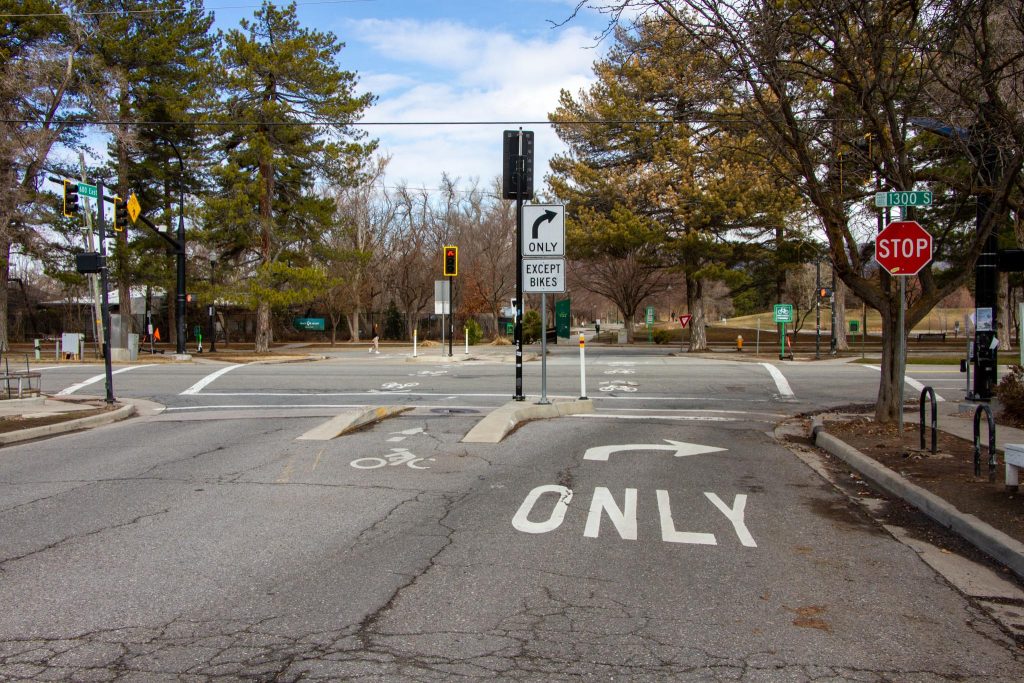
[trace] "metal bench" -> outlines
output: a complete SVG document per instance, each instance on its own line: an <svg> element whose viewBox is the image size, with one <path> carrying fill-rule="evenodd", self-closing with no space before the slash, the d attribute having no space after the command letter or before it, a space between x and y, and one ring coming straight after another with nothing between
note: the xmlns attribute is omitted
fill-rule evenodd
<svg viewBox="0 0 1024 683"><path fill-rule="evenodd" d="M946 339L946 332L928 332L926 333L919 333L916 335L918 341L940 341L944 342Z"/></svg>
<svg viewBox="0 0 1024 683"><path fill-rule="evenodd" d="M41 373L30 370L29 354L24 354L24 370L11 368L10 359L10 354L5 354L3 358L2 371L0 378L4 385L7 399L16 398L22 398L26 395L41 395Z"/></svg>

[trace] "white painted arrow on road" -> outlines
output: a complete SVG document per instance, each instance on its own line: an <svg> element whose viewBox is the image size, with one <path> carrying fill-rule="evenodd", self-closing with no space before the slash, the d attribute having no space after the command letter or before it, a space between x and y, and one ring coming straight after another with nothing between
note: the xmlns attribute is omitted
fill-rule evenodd
<svg viewBox="0 0 1024 683"><path fill-rule="evenodd" d="M602 446L590 448L584 454L583 459L603 461L607 461L612 453L623 451L642 451L647 450L670 451L676 457L681 457L728 450L727 449L705 445L674 441L666 439L667 444L631 444Z"/></svg>

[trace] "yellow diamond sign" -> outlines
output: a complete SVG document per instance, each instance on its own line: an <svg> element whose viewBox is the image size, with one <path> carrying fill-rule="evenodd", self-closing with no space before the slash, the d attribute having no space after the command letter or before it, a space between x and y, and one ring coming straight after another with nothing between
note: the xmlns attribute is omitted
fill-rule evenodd
<svg viewBox="0 0 1024 683"><path fill-rule="evenodd" d="M133 223L136 222L141 212L141 206L135 193L131 193L127 202L127 209L130 217Z"/></svg>

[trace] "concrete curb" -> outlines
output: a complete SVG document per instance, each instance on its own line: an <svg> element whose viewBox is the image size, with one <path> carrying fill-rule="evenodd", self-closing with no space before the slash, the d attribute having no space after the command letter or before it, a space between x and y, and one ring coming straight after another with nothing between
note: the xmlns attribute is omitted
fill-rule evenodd
<svg viewBox="0 0 1024 683"><path fill-rule="evenodd" d="M7 445L23 441L58 435L74 431L101 426L125 419L135 414L136 408L133 404L128 404L106 413L67 421L55 424L25 429L5 434L0 434L0 446Z"/></svg>
<svg viewBox="0 0 1024 683"><path fill-rule="evenodd" d="M591 399L578 399L580 400L559 401L543 405L514 401L509 402L491 412L473 427L461 441L465 443L499 443L509 433L525 421L553 418L576 414L588 414L594 412L593 403Z"/></svg>
<svg viewBox="0 0 1024 683"><path fill-rule="evenodd" d="M1024 578L1024 544L970 514L964 513L934 494L916 485L825 431L822 419L816 416L812 422L811 437L815 445L838 457L884 491L913 505L937 522L955 532L993 558L1007 566L1020 578Z"/></svg>
<svg viewBox="0 0 1024 683"><path fill-rule="evenodd" d="M391 406L380 406L344 412L298 437L298 440L329 440L341 435L358 429L364 426L410 410L410 406L389 405Z"/></svg>

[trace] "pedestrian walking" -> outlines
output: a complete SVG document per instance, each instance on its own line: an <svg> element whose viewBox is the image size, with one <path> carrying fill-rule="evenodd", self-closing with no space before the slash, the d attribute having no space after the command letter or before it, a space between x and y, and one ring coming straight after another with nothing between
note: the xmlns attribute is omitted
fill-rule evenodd
<svg viewBox="0 0 1024 683"><path fill-rule="evenodd" d="M379 354L379 331L378 327L375 323L372 327L372 345L368 352Z"/></svg>

